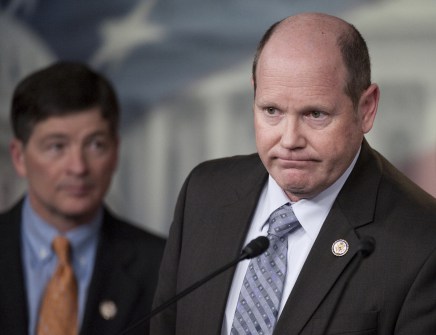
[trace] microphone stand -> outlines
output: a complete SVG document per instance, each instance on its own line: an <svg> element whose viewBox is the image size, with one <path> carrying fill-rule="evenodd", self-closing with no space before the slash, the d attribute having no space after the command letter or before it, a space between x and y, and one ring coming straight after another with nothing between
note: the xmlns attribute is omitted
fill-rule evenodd
<svg viewBox="0 0 436 335"><path fill-rule="evenodd" d="M261 236L251 241L244 249L238 258L223 266L211 273L207 276L180 292L170 299L154 309L148 314L137 322L118 334L120 335L124 335L131 331L150 319L155 315L166 309L168 307L199 287L219 274L243 260L255 257L261 254L269 247L269 241L265 236Z"/></svg>

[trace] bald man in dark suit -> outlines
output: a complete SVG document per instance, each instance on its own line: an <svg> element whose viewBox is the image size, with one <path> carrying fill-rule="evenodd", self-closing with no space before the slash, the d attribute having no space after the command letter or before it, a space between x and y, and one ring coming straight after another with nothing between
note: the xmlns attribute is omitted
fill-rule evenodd
<svg viewBox="0 0 436 335"><path fill-rule="evenodd" d="M189 175L180 193L167 247L164 255L155 303L156 307L191 284L239 255L244 245L257 235L267 235L273 241L268 228L272 223L269 216L278 208L289 206L301 227L283 238L286 244L287 268L278 306L273 306L273 320L262 303L263 297L270 306L272 298L263 294L269 281L274 281L274 274L267 271L264 282L252 285L261 275L248 279L250 271L254 271L248 260L212 280L155 317L152 322L153 335L302 334L366 334L426 335L436 333L436 200L410 181L369 145L363 136L372 129L380 94L378 86L371 82L369 56L365 41L353 26L338 18L318 13L303 13L285 19L275 24L266 32L259 45L253 66L254 103L253 108L258 154L220 159L200 164ZM253 288L253 301L243 296L244 286ZM262 265L267 256L262 255L255 260ZM362 247L368 256L363 258Z"/></svg>

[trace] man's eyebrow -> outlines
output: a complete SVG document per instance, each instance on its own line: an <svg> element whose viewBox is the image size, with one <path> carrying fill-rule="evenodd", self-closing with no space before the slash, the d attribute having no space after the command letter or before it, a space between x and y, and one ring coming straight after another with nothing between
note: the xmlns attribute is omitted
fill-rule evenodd
<svg viewBox="0 0 436 335"><path fill-rule="evenodd" d="M111 137L111 132L107 130L98 130L96 131L86 135L85 138L98 137L98 136L105 137L107 137L105 136Z"/></svg>
<svg viewBox="0 0 436 335"><path fill-rule="evenodd" d="M60 139L67 138L68 136L68 135L61 133L49 133L51 134L47 134L42 137L42 140L56 139Z"/></svg>

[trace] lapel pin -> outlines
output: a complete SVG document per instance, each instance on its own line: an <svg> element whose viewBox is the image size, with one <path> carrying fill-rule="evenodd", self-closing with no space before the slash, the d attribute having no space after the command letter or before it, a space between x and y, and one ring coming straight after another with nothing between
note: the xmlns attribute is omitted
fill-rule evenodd
<svg viewBox="0 0 436 335"><path fill-rule="evenodd" d="M105 300L100 303L99 308L100 316L101 314L102 318L106 320L110 320L114 318L117 313L117 308L116 304L112 301L108 300Z"/></svg>
<svg viewBox="0 0 436 335"><path fill-rule="evenodd" d="M336 256L340 257L345 255L348 251L349 247L348 242L342 239L338 239L340 240L336 240L332 245L332 253Z"/></svg>

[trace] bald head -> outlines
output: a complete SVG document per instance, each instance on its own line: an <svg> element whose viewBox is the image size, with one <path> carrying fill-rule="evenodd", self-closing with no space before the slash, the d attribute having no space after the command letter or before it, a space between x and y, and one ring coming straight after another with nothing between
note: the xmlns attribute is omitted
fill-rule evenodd
<svg viewBox="0 0 436 335"><path fill-rule="evenodd" d="M252 73L255 93L257 86L257 72L259 62L263 62L279 54L285 58L301 57L319 64L321 68L330 67L339 71L343 70L344 90L352 101L354 106L357 106L361 94L371 83L369 55L365 41L355 27L340 18L320 13L303 13L288 17L272 25L266 32L259 43L253 64ZM277 62L279 58L275 57L273 61Z"/></svg>

